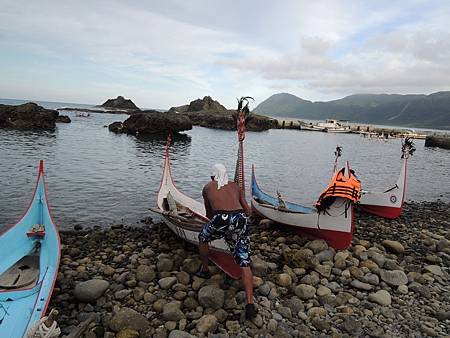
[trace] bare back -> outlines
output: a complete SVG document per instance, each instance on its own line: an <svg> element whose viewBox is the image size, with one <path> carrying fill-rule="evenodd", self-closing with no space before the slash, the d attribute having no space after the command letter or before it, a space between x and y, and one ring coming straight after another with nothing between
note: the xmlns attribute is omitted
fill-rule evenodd
<svg viewBox="0 0 450 338"><path fill-rule="evenodd" d="M216 212L220 210L226 211L243 210L247 213L249 209L247 204L241 195L240 189L235 182L230 182L224 186L217 190L217 181L210 181L203 189L203 197L205 202L205 206L207 211L207 216L210 217Z"/></svg>

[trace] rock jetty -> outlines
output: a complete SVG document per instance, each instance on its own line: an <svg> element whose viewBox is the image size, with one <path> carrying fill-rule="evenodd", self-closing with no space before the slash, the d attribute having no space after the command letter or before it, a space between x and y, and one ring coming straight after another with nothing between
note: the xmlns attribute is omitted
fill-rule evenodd
<svg viewBox="0 0 450 338"><path fill-rule="evenodd" d="M450 205L445 203L407 203L403 216L392 221L365 215L357 215L356 233L352 246L346 250L336 251L321 240L312 241L272 225L270 221L264 220L251 228L255 296L258 312L257 317L249 322L243 319L245 295L241 282L232 280L217 268L212 268L213 277L207 281L193 276L200 263L196 248L180 240L165 225L146 220L142 227L115 226L110 229L98 230L61 232L62 246L61 263L51 305L60 311L59 323L64 334L71 332L76 325L94 314L96 320L88 327L85 337L272 337L442 337L449 335L450 319L450 229Z"/></svg>
<svg viewBox="0 0 450 338"><path fill-rule="evenodd" d="M195 125L209 128L231 130L237 129L232 115L235 114L237 110L229 110L219 103L218 101L214 100L209 96L206 96L202 99L199 99L192 101L187 105L170 108L169 112L181 114L188 116L194 126ZM252 118L245 128L250 131L262 131L278 127L278 121L261 115L253 114Z"/></svg>
<svg viewBox="0 0 450 338"><path fill-rule="evenodd" d="M8 105L0 104L0 128L19 129L39 129L43 130L54 129L59 115L58 111L46 109L34 103L30 102L22 105Z"/></svg>
<svg viewBox="0 0 450 338"><path fill-rule="evenodd" d="M445 149L450 149L450 137L446 136L427 136L425 142L425 147L437 147Z"/></svg>
<svg viewBox="0 0 450 338"><path fill-rule="evenodd" d="M183 131L192 129L192 124L188 117L173 113L164 113L156 111L145 111L145 112L133 114L128 119L123 122L115 122L109 125L109 130L116 133L124 133L136 135L166 135L169 131L177 133Z"/></svg>

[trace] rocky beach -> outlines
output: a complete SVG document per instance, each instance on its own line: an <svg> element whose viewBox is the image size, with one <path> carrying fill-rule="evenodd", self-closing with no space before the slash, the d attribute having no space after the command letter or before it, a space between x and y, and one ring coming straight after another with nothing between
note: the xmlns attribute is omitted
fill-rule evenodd
<svg viewBox="0 0 450 338"><path fill-rule="evenodd" d="M93 319L84 333L84 337L230 337L434 337L447 337L450 333L450 287L449 283L450 251L450 204L439 202L407 203L401 217L392 221L357 213L353 245L347 250L337 252L321 240L310 240L291 233L264 220L251 229L255 298L259 315L251 321L242 320L245 297L241 282L232 280L215 267L213 277L207 281L193 276L200 262L196 247L183 242L162 223L149 218L136 225L117 225L109 229L96 229L61 232L62 247L60 268L50 307L60 310L58 321L64 335L68 334L80 323L89 318Z"/></svg>

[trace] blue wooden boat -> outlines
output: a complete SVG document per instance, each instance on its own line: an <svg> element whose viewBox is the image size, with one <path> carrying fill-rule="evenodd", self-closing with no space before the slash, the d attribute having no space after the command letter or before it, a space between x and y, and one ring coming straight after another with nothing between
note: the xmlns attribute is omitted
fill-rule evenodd
<svg viewBox="0 0 450 338"><path fill-rule="evenodd" d="M29 329L45 315L55 283L60 259L60 243L59 232L53 221L49 210L45 186L43 161L40 162L38 178L32 200L27 210L19 221L13 226L0 233L0 338L19 338L25 336Z"/></svg>

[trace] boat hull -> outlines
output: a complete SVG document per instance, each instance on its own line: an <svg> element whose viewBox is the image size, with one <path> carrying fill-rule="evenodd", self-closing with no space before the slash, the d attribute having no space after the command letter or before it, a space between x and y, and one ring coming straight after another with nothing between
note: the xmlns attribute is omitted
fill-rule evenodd
<svg viewBox="0 0 450 338"><path fill-rule="evenodd" d="M185 195L177 189L173 180L170 168L170 161L167 148L165 158L163 176L158 194L157 203L158 207L155 211L161 214L166 225L180 238L195 245L198 245L198 235L203 225L209 221L206 215L205 208L203 204ZM209 244L210 252L209 259L232 278L237 279L241 277L241 268L236 263L225 241L223 239L213 241ZM191 220L172 214L167 209L167 200L169 195L180 208L185 210L192 215Z"/></svg>
<svg viewBox="0 0 450 338"><path fill-rule="evenodd" d="M337 198L325 212L320 212L314 208L309 208L285 201L285 207L280 208L278 199L271 196L263 192L258 186L253 169L252 180L252 208L262 216L282 225L288 226L296 232L307 235L311 237L324 239L329 245L337 249L344 249L350 246L352 239L354 228L354 215L353 204L346 199L342 198Z"/></svg>
<svg viewBox="0 0 450 338"><path fill-rule="evenodd" d="M0 338L14 338L24 336L31 326L45 315L55 283L58 270L60 255L60 242L58 230L54 224L49 208L45 188L43 162L41 161L39 170L38 179L31 203L22 218L13 226L9 228L0 235L0 282ZM6 275L26 257L34 257L37 264L36 279L32 279L23 285L12 285L5 286ZM45 226L45 234L42 238L30 236L30 228L37 223ZM24 274L18 274L17 280L21 280Z"/></svg>
<svg viewBox="0 0 450 338"><path fill-rule="evenodd" d="M362 192L359 208L363 211L378 216L390 219L395 219L401 215L403 208L406 189L407 167L407 159L403 159L402 168L398 179L395 186L383 192Z"/></svg>

